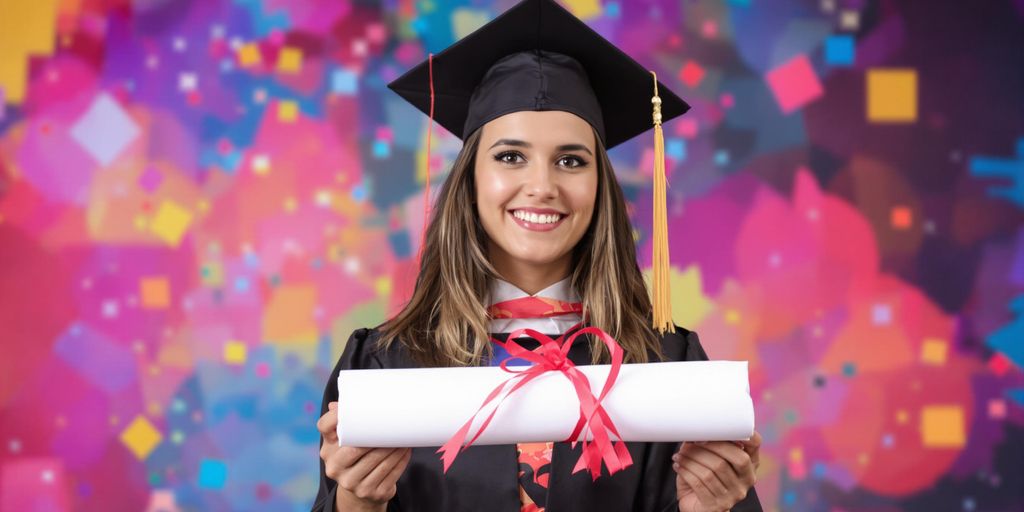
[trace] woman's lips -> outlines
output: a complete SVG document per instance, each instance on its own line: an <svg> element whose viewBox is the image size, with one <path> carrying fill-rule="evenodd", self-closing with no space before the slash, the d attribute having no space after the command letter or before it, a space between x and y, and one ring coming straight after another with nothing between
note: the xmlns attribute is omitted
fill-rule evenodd
<svg viewBox="0 0 1024 512"><path fill-rule="evenodd" d="M527 221L515 216L513 211L508 211L507 214L521 227L528 230L541 232L555 230L569 215L559 215L559 219L557 221L550 223L536 223Z"/></svg>

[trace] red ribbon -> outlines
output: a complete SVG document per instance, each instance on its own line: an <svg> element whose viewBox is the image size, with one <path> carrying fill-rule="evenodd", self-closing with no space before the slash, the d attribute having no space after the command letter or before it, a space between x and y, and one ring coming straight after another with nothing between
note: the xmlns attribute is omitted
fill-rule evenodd
<svg viewBox="0 0 1024 512"><path fill-rule="evenodd" d="M569 302L546 297L528 296L492 304L489 309L489 315L491 319L530 318L543 318L571 314L583 314L583 305L579 302Z"/></svg>
<svg viewBox="0 0 1024 512"><path fill-rule="evenodd" d="M601 403L614 384L622 364L624 352L620 345L607 333L597 327L587 327L574 332L565 340L565 333L556 340L531 329L518 329L509 334L508 341L504 343L491 337L492 342L506 349L511 357L500 364L504 371L515 374L491 391L478 410L437 452L442 454L443 467L445 474L459 453L474 443L488 426L503 401L509 396L537 377L549 371L560 371L573 385L580 400L580 418L573 432L565 441L574 443L582 442L582 452L572 473L588 469L594 481L601 475L602 461L608 468L611 475L632 465L631 455L616 428ZM567 356L574 341L584 334L593 334L603 341L610 350L612 360L610 372L599 396L594 396L587 378ZM473 437L463 445L474 420L487 405L497 399L497 403ZM530 351L514 340L525 334L537 340L542 344L536 350ZM533 366L523 370L510 370L506 363L515 357L533 362ZM592 432L593 441L586 441L586 433L588 429Z"/></svg>

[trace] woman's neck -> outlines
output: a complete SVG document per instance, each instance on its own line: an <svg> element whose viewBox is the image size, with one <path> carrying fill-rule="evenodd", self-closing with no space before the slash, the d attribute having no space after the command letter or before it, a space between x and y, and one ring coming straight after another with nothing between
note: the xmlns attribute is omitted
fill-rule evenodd
<svg viewBox="0 0 1024 512"><path fill-rule="evenodd" d="M495 264L495 268L502 279L514 285L528 294L533 295L566 278L569 273L568 262L545 266L522 262L506 262Z"/></svg>

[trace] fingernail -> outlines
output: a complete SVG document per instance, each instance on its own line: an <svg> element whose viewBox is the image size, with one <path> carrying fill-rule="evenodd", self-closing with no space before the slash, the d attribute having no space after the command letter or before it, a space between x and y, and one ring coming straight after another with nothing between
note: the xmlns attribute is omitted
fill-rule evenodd
<svg viewBox="0 0 1024 512"><path fill-rule="evenodd" d="M679 464L674 462L672 466L674 470L678 470L679 468Z"/></svg>

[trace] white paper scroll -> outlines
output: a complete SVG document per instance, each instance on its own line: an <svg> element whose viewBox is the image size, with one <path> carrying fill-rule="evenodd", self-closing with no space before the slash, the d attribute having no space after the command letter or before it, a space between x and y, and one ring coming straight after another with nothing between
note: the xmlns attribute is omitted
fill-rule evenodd
<svg viewBox="0 0 1024 512"><path fill-rule="evenodd" d="M338 437L341 445L368 447L425 447L442 445L474 414L491 391L513 375L497 367L343 370L338 376ZM642 442L669 442L749 439L754 429L754 415L745 361L695 361L622 365L618 379L602 403L624 440ZM570 381L559 372L547 372L520 388L502 403L488 428L474 444L506 444L528 442L563 441L570 435L579 418L579 399ZM599 395L609 371L610 365L577 366L588 378L595 396ZM493 404L478 415L470 431L471 438L492 408Z"/></svg>

